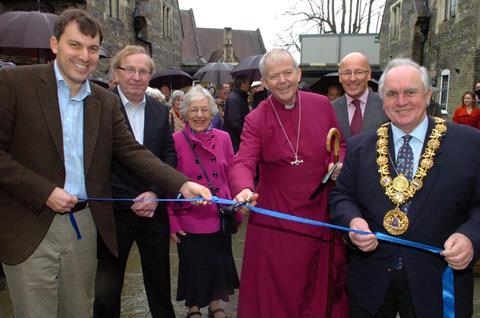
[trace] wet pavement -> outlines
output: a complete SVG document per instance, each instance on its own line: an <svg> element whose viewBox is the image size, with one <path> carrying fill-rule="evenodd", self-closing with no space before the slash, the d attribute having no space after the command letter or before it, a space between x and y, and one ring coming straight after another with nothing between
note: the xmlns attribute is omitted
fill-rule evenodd
<svg viewBox="0 0 480 318"><path fill-rule="evenodd" d="M135 245L131 252L127 266L127 270L122 297L122 318L150 318L149 310L143 285L143 279L141 271L139 254ZM246 227L242 226L238 234L234 236L233 243L233 250L238 272L240 272L242 260L243 248ZM172 295L175 299L177 282L178 262L178 256L176 247L172 242L170 251L171 261L171 275ZM12 311L8 292L5 290L0 292L0 318L14 318ZM229 318L236 318L236 311L238 292L236 292L228 303L223 304ZM475 301L474 318L480 318L480 275L475 280ZM183 302L179 302L173 301L177 317L181 318L186 316L186 309ZM207 317L206 308L202 308L203 317Z"/></svg>
<svg viewBox="0 0 480 318"><path fill-rule="evenodd" d="M122 294L122 318L151 318L143 284L143 278L140 263L140 258L138 250L135 245L131 251L127 265L124 286ZM179 302L175 301L177 285L178 261L177 249L175 244L171 243L170 249L171 269L171 275L172 297L176 315L178 318L185 317L187 312L183 301ZM242 263L242 259L245 231L245 227L242 226L232 240L234 256L238 272L240 273ZM0 318L14 318L7 289L0 292ZM238 290L235 294L232 296L229 303L222 303L226 311L229 318L236 318L236 307L238 296ZM207 317L207 308L202 308L203 317Z"/></svg>

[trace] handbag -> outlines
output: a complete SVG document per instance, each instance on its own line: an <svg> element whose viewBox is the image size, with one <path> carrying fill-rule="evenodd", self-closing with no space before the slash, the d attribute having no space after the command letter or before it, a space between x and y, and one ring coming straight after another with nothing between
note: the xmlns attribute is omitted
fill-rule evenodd
<svg viewBox="0 0 480 318"><path fill-rule="evenodd" d="M229 236L238 232L238 223L236 219L236 212L233 206L222 206L216 203L217 210L219 215L220 225L220 232L225 235ZM184 129L182 132L192 151L194 155L195 159L201 170L207 182L208 187L213 194L215 194L215 188L212 183L196 152L190 139L186 133Z"/></svg>

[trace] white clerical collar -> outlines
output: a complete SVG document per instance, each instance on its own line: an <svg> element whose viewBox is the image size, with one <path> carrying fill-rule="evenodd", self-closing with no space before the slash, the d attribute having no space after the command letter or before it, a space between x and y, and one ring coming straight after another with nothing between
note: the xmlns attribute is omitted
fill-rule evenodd
<svg viewBox="0 0 480 318"><path fill-rule="evenodd" d="M285 109L289 109L288 110L292 109L295 105L295 103L290 103L292 104L286 104L284 105Z"/></svg>

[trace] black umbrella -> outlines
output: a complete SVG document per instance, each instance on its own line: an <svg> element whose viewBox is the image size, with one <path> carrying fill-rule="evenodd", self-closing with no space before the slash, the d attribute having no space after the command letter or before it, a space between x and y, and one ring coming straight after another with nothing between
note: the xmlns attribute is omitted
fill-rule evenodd
<svg viewBox="0 0 480 318"><path fill-rule="evenodd" d="M54 55L51 51L49 42L50 38L53 34L53 28L57 15L49 13L34 11L8 11L0 14L0 54L11 56L21 56L36 57L38 62L42 59L43 61L53 60Z"/></svg>
<svg viewBox="0 0 480 318"><path fill-rule="evenodd" d="M54 24L57 18L57 15L49 13L34 11L11 11L0 14L0 47L7 48L21 48L50 49L49 41L53 33Z"/></svg>
<svg viewBox="0 0 480 318"><path fill-rule="evenodd" d="M260 59L264 56L260 54L261 55L256 55L250 56L240 61L240 63L236 65L233 69L231 73L234 77L238 75L246 75L251 82L260 80L261 76L259 68Z"/></svg>
<svg viewBox="0 0 480 318"><path fill-rule="evenodd" d="M53 34L54 25L58 16L55 14L36 11L9 11L0 14L0 54L11 56L19 56L36 57L39 63L41 59L44 61L54 60L55 56L50 48L50 38ZM108 52L101 46L100 53L100 57L109 57Z"/></svg>
<svg viewBox="0 0 480 318"><path fill-rule="evenodd" d="M216 63L209 63L197 71L193 76L193 77L201 82L206 82L216 84L218 85L232 82L232 77L231 72L233 68L233 65L226 63L218 62Z"/></svg>
<svg viewBox="0 0 480 318"><path fill-rule="evenodd" d="M314 92L326 95L328 90L329 85L330 86L335 85L341 88L342 86L339 80L338 72L332 72L322 76L320 79L311 85L310 84L310 89ZM368 82L368 86L373 89L371 90L377 91L378 87L378 82L374 79L373 78Z"/></svg>
<svg viewBox="0 0 480 318"><path fill-rule="evenodd" d="M193 79L189 74L179 69L175 68L172 68L164 70L158 72L153 75L150 81L149 86L159 88L166 85L172 89L180 89L184 87L192 85Z"/></svg>

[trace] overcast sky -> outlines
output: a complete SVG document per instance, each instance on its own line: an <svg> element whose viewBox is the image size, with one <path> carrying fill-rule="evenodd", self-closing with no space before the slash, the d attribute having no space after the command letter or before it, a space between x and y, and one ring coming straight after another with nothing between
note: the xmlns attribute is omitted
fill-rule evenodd
<svg viewBox="0 0 480 318"><path fill-rule="evenodd" d="M293 5L297 4L300 6L306 3L298 0L274 0L272 1L264 0L183 0L177 0L181 9L193 9L196 25L197 27L206 28L219 28L230 27L241 30L253 30L260 29L266 49L268 50L280 44L277 34L290 27L297 18L283 15L286 11L291 10ZM298 25L294 33L297 39L300 34L314 33L316 31L304 25ZM375 0L374 5L374 12L379 7L383 8L384 0ZM378 22L378 15L373 19L372 24Z"/></svg>
<svg viewBox="0 0 480 318"><path fill-rule="evenodd" d="M265 46L267 50L273 48L277 38L276 34L291 24L291 20L286 17L282 17L282 13L291 7L292 0L276 0L272 1L256 0L242 0L238 1L226 0L210 0L206 1L198 0L178 0L180 9L184 10L189 9L193 9L196 26L202 28L220 28L229 27L240 30L253 30L260 29Z"/></svg>

